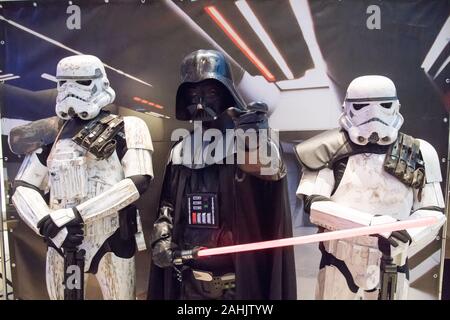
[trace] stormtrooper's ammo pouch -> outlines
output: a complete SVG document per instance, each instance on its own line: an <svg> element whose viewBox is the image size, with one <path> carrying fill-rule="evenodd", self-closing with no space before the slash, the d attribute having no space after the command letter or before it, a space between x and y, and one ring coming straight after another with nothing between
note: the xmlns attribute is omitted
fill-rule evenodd
<svg viewBox="0 0 450 320"><path fill-rule="evenodd" d="M92 121L74 136L72 140L92 154L99 160L108 158L115 150L117 142L114 138L124 127L124 122L122 117L108 113L106 116L97 118Z"/></svg>
<svg viewBox="0 0 450 320"><path fill-rule="evenodd" d="M425 180L425 172L424 163L420 151L420 144L418 140L408 135L400 133L395 143L392 144L389 149L384 162L384 167L387 172L393 175L406 185L418 189L424 188Z"/></svg>

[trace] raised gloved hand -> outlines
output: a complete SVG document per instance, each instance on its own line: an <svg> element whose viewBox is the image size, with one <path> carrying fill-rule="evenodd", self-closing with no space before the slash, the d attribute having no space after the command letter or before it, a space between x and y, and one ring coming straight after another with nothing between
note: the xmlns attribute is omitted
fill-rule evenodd
<svg viewBox="0 0 450 320"><path fill-rule="evenodd" d="M79 213L74 209L69 209L73 211L75 218L71 220L62 226L58 226L53 219L52 215L48 215L39 222L37 226L41 235L47 240L45 241L51 241L56 247L71 248L75 248L79 246L82 242L84 238L83 225L84 227L83 221ZM69 210L67 209L59 209L62 210ZM56 212L60 210L56 210Z"/></svg>
<svg viewBox="0 0 450 320"><path fill-rule="evenodd" d="M263 102L253 102L247 105L247 111L235 112L232 116L235 123L235 129L241 129L245 131L249 129L253 129L257 131L261 129L268 129L268 119L267 115L268 109L267 105Z"/></svg>

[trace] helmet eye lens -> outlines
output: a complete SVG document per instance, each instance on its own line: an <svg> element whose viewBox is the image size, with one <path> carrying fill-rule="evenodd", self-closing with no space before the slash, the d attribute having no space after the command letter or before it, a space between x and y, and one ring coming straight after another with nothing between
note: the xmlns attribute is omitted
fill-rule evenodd
<svg viewBox="0 0 450 320"><path fill-rule="evenodd" d="M85 86L89 86L92 82L92 80L77 80L76 82L81 85Z"/></svg>
<svg viewBox="0 0 450 320"><path fill-rule="evenodd" d="M59 81L58 85L59 83L59 86L61 86L67 82L64 80L60 81Z"/></svg>
<svg viewBox="0 0 450 320"><path fill-rule="evenodd" d="M369 104L355 103L353 103L353 108L358 111L367 106L369 106Z"/></svg>
<svg viewBox="0 0 450 320"><path fill-rule="evenodd" d="M380 105L384 108L388 109L391 108L392 104L391 102L387 103L381 103Z"/></svg>
<svg viewBox="0 0 450 320"><path fill-rule="evenodd" d="M210 97L215 98L218 94L216 89L214 88L210 88L206 91L205 95L206 97Z"/></svg>

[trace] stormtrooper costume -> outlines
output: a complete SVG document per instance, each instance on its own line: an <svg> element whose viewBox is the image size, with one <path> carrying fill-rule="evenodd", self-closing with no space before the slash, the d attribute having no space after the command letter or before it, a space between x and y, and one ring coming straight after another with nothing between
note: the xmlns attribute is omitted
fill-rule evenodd
<svg viewBox="0 0 450 320"><path fill-rule="evenodd" d="M434 239L445 221L443 197L440 184L442 180L438 157L434 148L427 142L398 132L404 120L399 111L400 106L394 83L388 78L381 76L363 76L353 80L348 87L340 121L341 128L325 132L296 146L296 154L303 168L303 174L296 194L304 200L305 210L313 223L319 226L319 232L432 216L437 218L439 222L431 227L416 228L388 234L358 237L321 243L319 247L322 254L316 294L316 299L406 299L408 286L408 257L420 250Z"/></svg>
<svg viewBox="0 0 450 320"><path fill-rule="evenodd" d="M47 289L51 299L64 299L64 256L66 250L75 248L84 252L84 274L96 274L104 299L135 299L135 267L134 256L135 250L144 248L139 216L133 204L147 188L153 176L152 161L153 147L149 131L144 121L135 117L119 117L101 109L114 101L115 93L109 84L103 64L97 57L86 55L65 57L57 65L58 94L56 101L56 117L38 121L18 128L11 132L10 146L13 152L27 154L15 180L15 190L12 200L23 221L37 233L44 237L48 245L46 268ZM47 191L50 199L44 201Z"/></svg>

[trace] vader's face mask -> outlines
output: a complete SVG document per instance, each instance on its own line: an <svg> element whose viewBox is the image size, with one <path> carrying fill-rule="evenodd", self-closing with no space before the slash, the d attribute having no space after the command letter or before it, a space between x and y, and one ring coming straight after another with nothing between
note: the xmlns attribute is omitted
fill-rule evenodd
<svg viewBox="0 0 450 320"><path fill-rule="evenodd" d="M403 123L403 116L399 113L400 105L394 83L389 79L383 76L363 76L353 80L349 85L343 106L344 111L339 120L341 126L347 131L352 142L361 145L365 145L369 143L383 145L387 145L391 144L397 139L398 131Z"/></svg>
<svg viewBox="0 0 450 320"><path fill-rule="evenodd" d="M58 63L56 77L58 81L58 92L55 109L57 116L65 120L76 117L86 120L91 119L97 116L102 108L113 102L115 98L115 91L110 87L103 64L97 57L89 55L78 55L65 58Z"/></svg>
<svg viewBox="0 0 450 320"><path fill-rule="evenodd" d="M185 107L190 119L194 121L201 121L205 122L217 120L225 110L234 105L235 104L224 86L216 80L209 79L198 83L188 84L185 89L184 94Z"/></svg>
<svg viewBox="0 0 450 320"><path fill-rule="evenodd" d="M205 126L221 129L233 127L231 118L226 111L232 107L241 110L245 110L245 104L234 86L230 67L223 54L214 50L198 50L187 55L183 60L181 67L181 83L178 88L176 99L176 119L186 121L202 121Z"/></svg>

